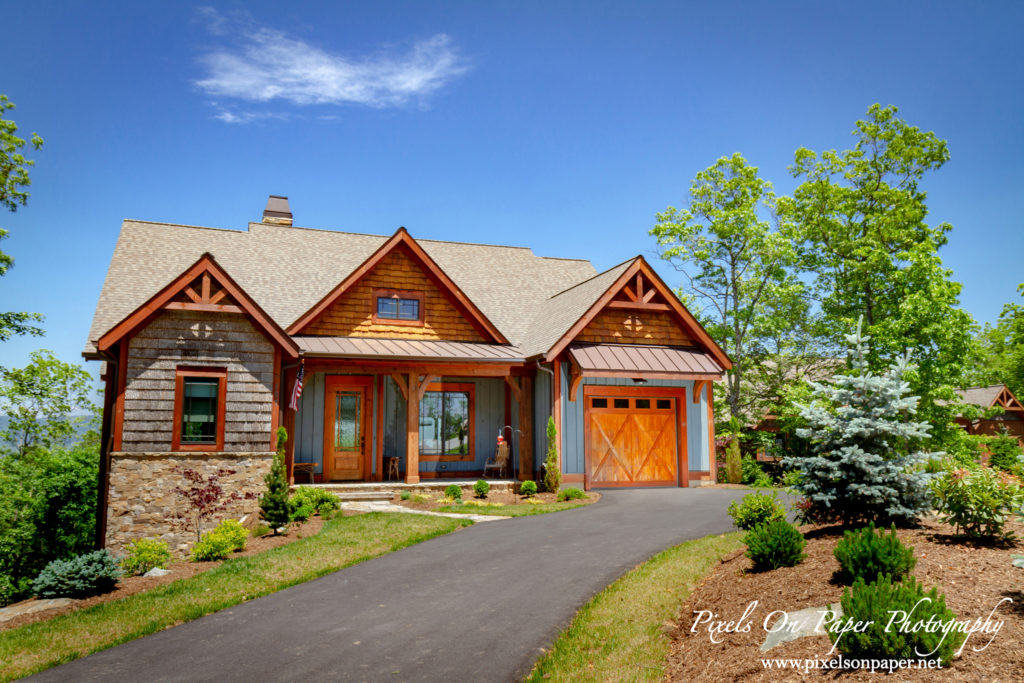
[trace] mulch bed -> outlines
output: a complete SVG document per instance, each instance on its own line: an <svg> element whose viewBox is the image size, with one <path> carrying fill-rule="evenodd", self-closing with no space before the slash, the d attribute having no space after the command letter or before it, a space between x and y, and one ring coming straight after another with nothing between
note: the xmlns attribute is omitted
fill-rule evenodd
<svg viewBox="0 0 1024 683"><path fill-rule="evenodd" d="M48 620L60 615L119 599L209 571L221 565L225 561L193 562L183 559L170 564L165 568L170 570L171 574L159 577L130 576L122 578L112 592L75 601L65 606L29 614L22 614L0 624L0 631L11 629L37 622ZM323 525L323 521L319 516L314 516L304 523L293 523L287 534L275 536L271 534L249 538L245 550L232 555L232 557L244 557L267 551L319 533ZM35 597L31 599L18 604L35 601Z"/></svg>
<svg viewBox="0 0 1024 683"><path fill-rule="evenodd" d="M776 609L789 611L838 603L845 587L831 581L838 564L831 552L843 533L835 527L807 526L800 528L807 539L806 560L798 566L761 573L748 573L752 563L740 551L725 558L683 604L668 658L667 681L767 681L827 678L844 681L903 680L999 681L1024 680L1024 592L1024 570L1012 566L1011 554L1022 552L1023 542L997 546L975 545L951 534L954 529L933 519L916 528L896 531L903 542L914 547L917 563L912 573L928 590L936 585L959 620L985 619L1004 596L1014 600L1000 606L992 619L1005 621L996 638L981 652L972 651L972 647L982 647L992 636L980 632L973 635L961 655L945 670L899 670L892 674L857 671L826 671L766 670L761 659L832 659L828 636L810 636L761 652L766 635L762 625L767 615ZM738 620L753 600L759 603L750 618L750 631L715 636L721 643L712 643L704 623L691 633L697 610L712 610L721 621ZM1008 524L1020 537L1024 532L1023 524L1012 522Z"/></svg>
<svg viewBox="0 0 1024 683"><path fill-rule="evenodd" d="M500 491L492 490L485 499L475 498L472 494L464 495L463 501L473 500L504 505L531 505L525 502L527 498L509 491ZM431 511L446 505L435 501L441 496L428 494L429 502L423 503L416 503L411 500L402 500L399 494L395 494L392 502L413 509ZM557 493L538 493L531 497L544 503L557 503ZM595 502L600 498L600 494L593 492L588 492L588 498L569 501L573 503L588 504Z"/></svg>

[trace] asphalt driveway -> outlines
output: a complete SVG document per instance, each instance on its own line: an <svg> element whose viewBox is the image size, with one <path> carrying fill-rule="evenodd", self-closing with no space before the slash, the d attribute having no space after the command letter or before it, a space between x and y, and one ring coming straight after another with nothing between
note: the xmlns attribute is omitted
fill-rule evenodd
<svg viewBox="0 0 1024 683"><path fill-rule="evenodd" d="M604 491L599 503L579 510L485 523L395 552L321 578L101 652L39 674L38 680L70 681L322 681L508 681L521 679L531 668L542 647L549 646L585 601L632 567L665 548L690 539L732 530L726 511L728 502L745 494L744 490L666 489Z"/></svg>

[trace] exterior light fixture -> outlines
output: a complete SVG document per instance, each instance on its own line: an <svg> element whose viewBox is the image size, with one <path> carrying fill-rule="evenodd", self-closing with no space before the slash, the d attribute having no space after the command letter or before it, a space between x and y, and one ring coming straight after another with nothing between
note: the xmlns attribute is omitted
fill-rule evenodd
<svg viewBox="0 0 1024 683"><path fill-rule="evenodd" d="M643 378L633 378L632 381L635 385L646 385L648 381L647 379Z"/></svg>

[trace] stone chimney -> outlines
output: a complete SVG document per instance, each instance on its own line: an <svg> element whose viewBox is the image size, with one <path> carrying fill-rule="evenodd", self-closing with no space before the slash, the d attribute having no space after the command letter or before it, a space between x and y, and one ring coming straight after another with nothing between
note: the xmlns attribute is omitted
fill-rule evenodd
<svg viewBox="0 0 1024 683"><path fill-rule="evenodd" d="M283 196L270 195L265 209L262 216L262 223L269 224L291 226L293 222L293 218L287 197Z"/></svg>

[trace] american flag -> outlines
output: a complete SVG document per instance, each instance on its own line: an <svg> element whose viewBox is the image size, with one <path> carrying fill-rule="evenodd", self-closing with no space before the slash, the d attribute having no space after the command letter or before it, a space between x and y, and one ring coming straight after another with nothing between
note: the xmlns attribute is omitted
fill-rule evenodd
<svg viewBox="0 0 1024 683"><path fill-rule="evenodd" d="M296 377L295 383L292 392L289 407L293 411L298 409L298 402L303 390L304 364L301 365Z"/></svg>

